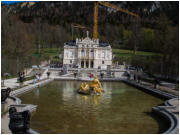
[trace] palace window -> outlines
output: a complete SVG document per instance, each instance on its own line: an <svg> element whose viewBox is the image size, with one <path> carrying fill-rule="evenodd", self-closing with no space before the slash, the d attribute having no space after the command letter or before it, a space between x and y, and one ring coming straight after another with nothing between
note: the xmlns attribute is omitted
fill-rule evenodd
<svg viewBox="0 0 180 135"><path fill-rule="evenodd" d="M71 59L73 56L73 52L71 51L69 53Z"/></svg>
<svg viewBox="0 0 180 135"><path fill-rule="evenodd" d="M72 63L72 60L70 60L70 63Z"/></svg>
<svg viewBox="0 0 180 135"><path fill-rule="evenodd" d="M105 52L102 52L102 58L105 58Z"/></svg>
<svg viewBox="0 0 180 135"><path fill-rule="evenodd" d="M84 50L81 50L81 56L85 56L85 54Z"/></svg>
<svg viewBox="0 0 180 135"><path fill-rule="evenodd" d="M91 50L90 55L90 57L93 57L94 56L94 52L95 51Z"/></svg>
<svg viewBox="0 0 180 135"><path fill-rule="evenodd" d="M104 64L104 61L102 61L102 64Z"/></svg>

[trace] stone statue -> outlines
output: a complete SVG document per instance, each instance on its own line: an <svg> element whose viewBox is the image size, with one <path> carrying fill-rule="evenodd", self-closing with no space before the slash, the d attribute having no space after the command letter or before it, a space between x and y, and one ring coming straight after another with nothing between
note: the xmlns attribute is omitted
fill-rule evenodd
<svg viewBox="0 0 180 135"><path fill-rule="evenodd" d="M4 101L8 98L11 91L11 88L8 87L7 89L1 89L1 102L6 102Z"/></svg>
<svg viewBox="0 0 180 135"><path fill-rule="evenodd" d="M78 93L85 94L92 94L90 93L97 94L98 93L99 94L103 92L105 92L100 88L102 87L101 84L98 79L97 75L95 75L94 80L92 82L88 83L81 83L80 87L78 91Z"/></svg>
<svg viewBox="0 0 180 135"><path fill-rule="evenodd" d="M27 111L19 112L18 113L15 107L11 107L9 110L10 121L9 124L9 128L13 134L23 134L28 133L28 131L30 128L30 113L27 109Z"/></svg>

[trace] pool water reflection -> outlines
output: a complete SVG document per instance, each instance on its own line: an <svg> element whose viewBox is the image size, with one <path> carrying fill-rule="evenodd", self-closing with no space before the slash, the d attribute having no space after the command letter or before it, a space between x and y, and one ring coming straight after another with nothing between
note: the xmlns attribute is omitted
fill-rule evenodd
<svg viewBox="0 0 180 135"><path fill-rule="evenodd" d="M20 96L22 103L38 105L37 111L32 114L31 121L31 128L41 133L105 133L103 134L110 133L124 134L131 133L145 133L158 133L162 132L167 128L167 124L163 122L163 120L153 115L151 112L152 107L163 103L164 101L156 97L152 96L126 84L119 82L103 82L102 85L105 92L100 96L95 95L91 96L80 95L75 92L76 89L79 88L81 82L75 81L55 81L51 83L27 93Z"/></svg>

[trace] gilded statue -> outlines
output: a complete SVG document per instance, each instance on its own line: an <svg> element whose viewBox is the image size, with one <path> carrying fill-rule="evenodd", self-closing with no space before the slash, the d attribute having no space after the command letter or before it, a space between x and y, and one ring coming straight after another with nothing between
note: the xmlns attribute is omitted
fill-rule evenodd
<svg viewBox="0 0 180 135"><path fill-rule="evenodd" d="M99 94L103 92L101 84L98 79L97 75L96 74L92 82L88 83L81 83L80 87L78 91L78 93L85 94L91 94L91 93L95 94Z"/></svg>

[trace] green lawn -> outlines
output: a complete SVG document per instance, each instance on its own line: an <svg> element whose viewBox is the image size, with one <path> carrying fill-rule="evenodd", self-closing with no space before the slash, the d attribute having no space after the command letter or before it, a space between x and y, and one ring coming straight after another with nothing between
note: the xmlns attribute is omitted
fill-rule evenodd
<svg viewBox="0 0 180 135"><path fill-rule="evenodd" d="M52 61L56 61L61 62L61 59L58 58L60 52L60 54L62 54L62 50L64 49L61 48L42 48L40 52L41 53L41 57L45 57L50 59ZM36 55L36 53L33 54Z"/></svg>
<svg viewBox="0 0 180 135"><path fill-rule="evenodd" d="M133 51L133 50L118 49L112 49L113 55L114 53L116 57L127 56L125 57L130 57L135 55ZM136 56L153 56L158 54L156 53L150 52L138 51L136 52Z"/></svg>
<svg viewBox="0 0 180 135"><path fill-rule="evenodd" d="M34 76L29 76L31 77L25 77L25 81L33 80L34 78ZM19 79L18 81L17 79L17 83L20 83Z"/></svg>
<svg viewBox="0 0 180 135"><path fill-rule="evenodd" d="M128 64L132 64L132 62L136 62L135 63L146 61L146 62L154 59L152 58L155 56L160 56L162 55L158 53L148 52L141 51L137 51L135 55L133 51L133 50L117 49L112 49L113 55L115 56L113 60L113 62L117 62L117 61L122 64L124 62L126 62Z"/></svg>
<svg viewBox="0 0 180 135"><path fill-rule="evenodd" d="M58 56L59 54L58 55L59 52L62 53L62 48L58 49L60 48L45 48L41 49L41 55L44 56Z"/></svg>
<svg viewBox="0 0 180 135"><path fill-rule="evenodd" d="M12 75L8 77L1 76L1 79L4 80L14 78L18 77L16 75Z"/></svg>

